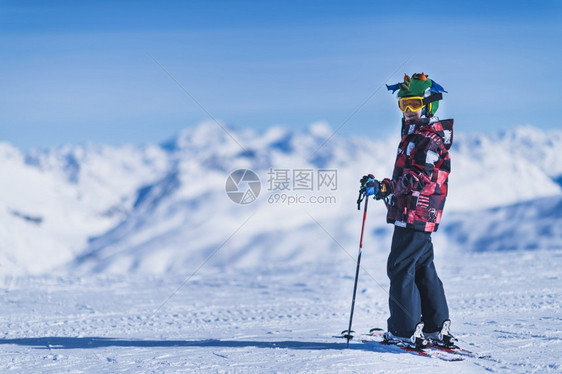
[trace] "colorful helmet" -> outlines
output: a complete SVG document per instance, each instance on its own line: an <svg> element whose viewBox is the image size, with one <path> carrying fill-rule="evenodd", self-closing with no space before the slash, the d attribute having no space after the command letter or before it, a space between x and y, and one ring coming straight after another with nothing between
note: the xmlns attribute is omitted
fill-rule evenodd
<svg viewBox="0 0 562 374"><path fill-rule="evenodd" d="M397 90L399 90L398 94L398 98L409 97L423 97L425 105L423 114L427 117L433 116L439 107L439 102L442 98L442 92L447 92L438 84L422 72L421 74L413 74L411 79L407 74L405 74L403 83L398 83L390 86L386 85L388 90L391 90L393 94Z"/></svg>

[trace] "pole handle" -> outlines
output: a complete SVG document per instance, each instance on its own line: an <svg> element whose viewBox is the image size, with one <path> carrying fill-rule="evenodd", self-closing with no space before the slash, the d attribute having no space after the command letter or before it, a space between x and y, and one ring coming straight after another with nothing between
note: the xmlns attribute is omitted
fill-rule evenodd
<svg viewBox="0 0 562 374"><path fill-rule="evenodd" d="M359 195L357 201L357 210L360 210L361 208L361 203L363 200L365 196L365 191L362 189L359 190Z"/></svg>

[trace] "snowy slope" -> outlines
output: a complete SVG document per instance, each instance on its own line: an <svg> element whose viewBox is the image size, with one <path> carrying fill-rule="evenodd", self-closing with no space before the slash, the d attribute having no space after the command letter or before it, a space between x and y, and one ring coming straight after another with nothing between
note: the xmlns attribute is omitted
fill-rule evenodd
<svg viewBox="0 0 562 374"><path fill-rule="evenodd" d="M158 273L183 271L207 260L212 264L246 267L279 261L297 263L316 261L318 255L341 258L341 246L353 253L360 219L355 207L357 180L369 171L381 178L391 174L398 138L380 139L331 137L333 130L323 123L312 124L306 133L273 127L262 133L241 129L229 129L230 136L214 123L203 123L195 128L186 129L161 146L133 147L75 146L25 154L7 144L0 144L0 273L43 273L67 264L66 270ZM435 238L462 249L475 248L473 243L484 242L486 246L476 245L478 250L503 248L504 240L482 228L473 231L474 222L486 218L488 225L496 227L517 242L534 243L545 230L556 233L557 211L551 211L555 219L544 219L526 232L508 229L521 227L522 221L501 219L510 212L512 204L528 203L533 207L547 196L560 196L562 131L546 132L527 127L495 136L467 136L457 132L452 153L453 170L444 221L444 228ZM270 191L270 169L284 170L303 169L317 171L324 168L337 169L337 189L317 188L313 191ZM250 168L261 178L262 189L258 201L246 206L234 204L225 193L225 182L229 173L238 168ZM385 211L380 201L370 205L369 234L377 249L386 249L391 228L383 222ZM290 204L270 201L282 192L288 197L320 197L333 199L324 203ZM560 244L557 235L548 238L550 248ZM228 256L210 257L218 248ZM536 221L516 214L530 226Z"/></svg>
<svg viewBox="0 0 562 374"><path fill-rule="evenodd" d="M89 373L141 372L146 373L411 373L560 373L561 367L562 334L560 273L562 251L514 251L510 257L504 253L446 254L437 257L436 264L446 288L453 323L452 328L462 346L479 353L491 354L491 359L470 359L460 362L447 362L406 353L395 348L352 341L348 350L342 340L333 336L347 327L355 264L351 258L337 264L327 259L313 265L288 266L281 264L268 264L246 271L227 269L220 271L205 266L176 293L186 278L171 273L160 276L29 277L12 279L3 278L0 300L3 335L0 339L0 361L5 372ZM385 273L385 254L365 250L353 327L358 332L366 332L372 327L386 327L388 282Z"/></svg>

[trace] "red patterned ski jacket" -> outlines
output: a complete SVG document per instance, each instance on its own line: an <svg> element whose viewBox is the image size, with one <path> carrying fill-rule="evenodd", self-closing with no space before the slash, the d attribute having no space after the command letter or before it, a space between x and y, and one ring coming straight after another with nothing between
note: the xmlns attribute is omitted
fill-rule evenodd
<svg viewBox="0 0 562 374"><path fill-rule="evenodd" d="M449 153L453 138L453 119L449 119L431 123L428 119L422 119L412 123L404 122L402 128L402 138L398 148L398 153L392 179L384 179L390 186L391 195L387 201L387 222L418 231L430 232L437 231L442 215L448 190L448 177L451 169Z"/></svg>

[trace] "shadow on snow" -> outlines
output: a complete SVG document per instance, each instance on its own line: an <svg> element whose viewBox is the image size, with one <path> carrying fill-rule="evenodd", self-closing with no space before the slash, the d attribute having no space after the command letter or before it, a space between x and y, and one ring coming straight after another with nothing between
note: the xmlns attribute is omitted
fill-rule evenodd
<svg viewBox="0 0 562 374"><path fill-rule="evenodd" d="M31 338L0 339L0 344L27 346L39 349L89 349L109 347L161 348L180 347L197 347L201 348L212 347L235 348L246 348L250 347L257 348L282 349L305 350L343 350L348 348L345 342L330 343L298 341L269 341L225 340L212 339L202 340L138 340L96 337L38 337ZM350 344L348 349L393 353L392 347L383 346L378 344Z"/></svg>

